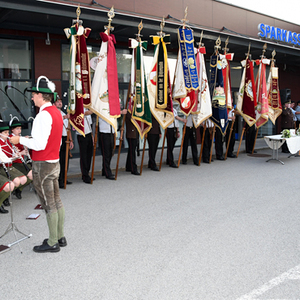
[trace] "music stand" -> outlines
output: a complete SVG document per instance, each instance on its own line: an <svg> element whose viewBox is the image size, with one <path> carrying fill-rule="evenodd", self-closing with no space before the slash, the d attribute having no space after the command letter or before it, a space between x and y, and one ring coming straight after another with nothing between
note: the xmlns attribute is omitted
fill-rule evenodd
<svg viewBox="0 0 300 300"><path fill-rule="evenodd" d="M12 231L14 234L16 241L5 246L6 245L0 245L0 254L5 252L10 249L10 247L26 239L31 237L33 235L31 234L27 235L20 231L17 227L14 221L13 214L13 207L11 194L11 187L10 190L9 200L10 206L10 216L11 220L9 225L4 234L0 236L0 239L7 234ZM9 182L10 188L11 186L11 182L10 177L9 168L6 167L5 163L12 163L13 159L8 158L4 153L0 151L0 162L3 166L7 175ZM17 237L16 232L24 236L18 240ZM23 253L21 248L19 244L20 252Z"/></svg>

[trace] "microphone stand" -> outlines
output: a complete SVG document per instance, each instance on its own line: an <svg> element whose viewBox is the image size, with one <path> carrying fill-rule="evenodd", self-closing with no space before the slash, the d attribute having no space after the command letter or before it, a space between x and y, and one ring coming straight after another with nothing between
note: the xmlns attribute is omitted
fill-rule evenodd
<svg viewBox="0 0 300 300"><path fill-rule="evenodd" d="M9 181L10 193L9 197L10 207L10 216L11 220L9 225L4 234L0 236L0 239L12 231L15 237L15 242L8 244L8 246L0 245L0 249L3 249L5 251L2 251L0 250L0 254L5 252L6 251L5 250L9 250L11 246L17 244L19 245L20 252L23 253L20 245L19 244L22 241L32 236L32 234L25 234L18 229L14 221L13 214L13 205L11 199L11 183L9 170L8 166L7 168L4 161L3 163L0 159L0 162L2 165L4 169L6 174ZM17 238L16 232L24 236L22 238L18 239Z"/></svg>

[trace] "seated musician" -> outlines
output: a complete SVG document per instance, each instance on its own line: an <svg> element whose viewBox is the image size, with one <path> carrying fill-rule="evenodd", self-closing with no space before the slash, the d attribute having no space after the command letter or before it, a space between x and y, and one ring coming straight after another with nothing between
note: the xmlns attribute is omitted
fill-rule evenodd
<svg viewBox="0 0 300 300"><path fill-rule="evenodd" d="M14 183L12 182L9 183L9 178L8 180L7 176L0 175L0 213L4 214L9 212L5 209L3 203L4 201L8 201L9 195L10 197L10 191L11 193L14 189ZM0 157L0 162L2 162L1 159ZM4 155L2 152L1 155Z"/></svg>
<svg viewBox="0 0 300 300"><path fill-rule="evenodd" d="M22 193L23 188L32 182L32 173L31 166L27 163L25 161L24 156L28 156L29 155L27 150L25 149L23 145L19 144L15 145L16 149L12 148L17 151L20 158L13 161L13 166L23 174L27 176L27 182L19 188L18 188L14 191L14 195L19 199L23 198L22 197L21 193ZM20 136L22 131L22 125L16 117L13 117L9 123L9 128L10 126L11 133L8 137L15 136Z"/></svg>
<svg viewBox="0 0 300 300"><path fill-rule="evenodd" d="M18 170L12 166L12 163L4 163L6 164L1 164L0 169L0 175L1 175L5 177L9 177L12 182L14 183L14 187L17 188L23 185L27 182L27 177ZM0 122L0 151L4 153L8 158L12 158L17 155L14 151L12 146L9 142L8 140L9 134L9 125L5 122ZM7 199L4 201L9 207L9 203Z"/></svg>

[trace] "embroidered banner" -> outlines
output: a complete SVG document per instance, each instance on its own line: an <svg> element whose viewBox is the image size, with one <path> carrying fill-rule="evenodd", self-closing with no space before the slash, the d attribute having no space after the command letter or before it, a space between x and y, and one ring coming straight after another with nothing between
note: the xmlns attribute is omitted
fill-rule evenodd
<svg viewBox="0 0 300 300"><path fill-rule="evenodd" d="M248 57L246 60L242 61L242 65L244 68L243 72L240 86L239 90L237 108L238 112L242 115L244 119L250 127L255 124L256 120L255 109L256 103L256 96L254 79L253 64L251 60Z"/></svg>
<svg viewBox="0 0 300 300"><path fill-rule="evenodd" d="M197 92L199 88L199 84L197 70L195 61L195 57L193 33L192 29L182 28L178 28L178 34L179 50L175 73L174 87L173 94L174 99L178 101L180 105L181 111L187 116L190 114L195 105L197 101Z"/></svg>
<svg viewBox="0 0 300 300"><path fill-rule="evenodd" d="M131 120L137 129L142 139L143 139L145 134L151 129L152 123L150 107L147 87L145 74L144 70L143 53L143 49L147 49L147 42L139 42L133 39L130 39L130 47L133 48L132 62L131 85L131 99L129 107L129 111L131 114Z"/></svg>
<svg viewBox="0 0 300 300"><path fill-rule="evenodd" d="M117 71L116 59L116 55L114 47L115 39L113 35L108 35L105 33L99 33L102 39L102 43L100 49L99 56L95 58L96 62L96 66L93 80L92 85L91 102L91 106L88 108L108 123L113 126L115 134L117 131L117 119L120 115L120 108L119 93Z"/></svg>
<svg viewBox="0 0 300 300"><path fill-rule="evenodd" d="M212 97L212 114L211 119L214 123L220 130L223 135L225 135L228 124L228 117L226 103L226 98L224 89L224 85L222 67L221 62L219 59L219 55L213 55L211 58L211 71L210 86L210 90Z"/></svg>
<svg viewBox="0 0 300 300"><path fill-rule="evenodd" d="M257 128L258 128L265 124L268 120L269 107L268 106L268 97L266 83L266 65L270 63L270 60L266 59L263 59L256 62L259 64L259 69L256 80L257 94L256 118L256 124Z"/></svg>
<svg viewBox="0 0 300 300"><path fill-rule="evenodd" d="M268 114L270 119L275 126L275 124L276 120L281 113L282 113L282 109L280 97L280 93L278 79L278 68L274 66L274 61L272 61L271 65L268 79L267 84L268 102L269 112Z"/></svg>
<svg viewBox="0 0 300 300"><path fill-rule="evenodd" d="M173 110L173 106L170 88L170 79L167 60L167 53L165 44L167 40L169 43L169 35L162 38L158 36L153 37L153 44L156 45L155 52L147 85L148 89L149 97L150 108L152 114L162 127L164 129L173 123L174 119ZM163 55L160 57L161 52Z"/></svg>
<svg viewBox="0 0 300 300"><path fill-rule="evenodd" d="M90 71L89 56L86 45L86 39L89 35L91 31L89 28L83 29L85 28L77 23L70 28L67 28L64 30L67 38L71 38L70 41L70 73L69 96L68 112L70 113L70 122L75 129L79 132L84 135L84 116L83 107L89 107L91 100L91 88Z"/></svg>
<svg viewBox="0 0 300 300"><path fill-rule="evenodd" d="M199 84L200 88L197 96L197 105L195 105L192 114L192 118L194 125L196 128L203 122L212 116L212 110L211 101L208 83L205 63L204 54L206 54L205 47L201 47L197 49L196 64L199 76Z"/></svg>
<svg viewBox="0 0 300 300"><path fill-rule="evenodd" d="M220 56L222 67L224 83L224 87L226 99L226 105L229 112L231 110L233 106L233 102L231 90L231 80L230 63L233 59L234 55L233 53L229 53L222 55L220 53Z"/></svg>

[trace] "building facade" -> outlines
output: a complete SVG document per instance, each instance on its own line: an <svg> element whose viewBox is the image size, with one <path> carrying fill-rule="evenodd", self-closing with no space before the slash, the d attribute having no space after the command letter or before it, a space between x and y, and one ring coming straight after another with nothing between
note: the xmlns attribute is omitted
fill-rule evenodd
<svg viewBox="0 0 300 300"><path fill-rule="evenodd" d="M99 33L103 31L108 22L107 12L113 5L115 10L115 16L112 22L117 42L116 46L120 95L121 100L125 103L130 75L131 52L128 48L128 38L134 38L138 30L138 24L143 20L142 40L147 40L149 47L145 54L146 62L146 72L150 65L153 54L153 48L150 44L150 36L156 34L160 29L160 24L165 17L164 32L171 35L171 44L167 46L171 73L174 72L178 49L177 30L181 23L187 8L187 25L194 29L195 47L203 31L203 37L202 41L206 47L207 69L209 73L209 58L213 52L216 39L220 36L224 48L225 39L229 38L228 49L235 54L232 64L232 90L236 93L239 87L241 76L241 67L240 62L244 59L250 43L252 59L259 59L262 54L263 44L267 44L266 58L271 58L272 50L276 51L276 63L279 68L279 86L282 92L282 101L286 100L287 95L291 94L292 100L298 101L300 73L300 26L251 11L236 7L213 0L167 0L163 1L129 0L102 1L86 0L77 1L35 0L10 0L0 2L1 15L0 20L0 102L2 119L7 120L16 115L25 126L25 135L31 128L30 120L35 114L35 109L30 99L31 95L26 91L36 80L40 75L45 75L56 84L57 89L66 107L68 96L69 74L69 42L64 33L64 28L72 26L73 20L77 18L76 9L80 4L81 13L79 17L83 22L83 26L93 29L87 41L90 58L96 56L101 44ZM268 123L260 130L260 135L276 133L279 129Z"/></svg>

